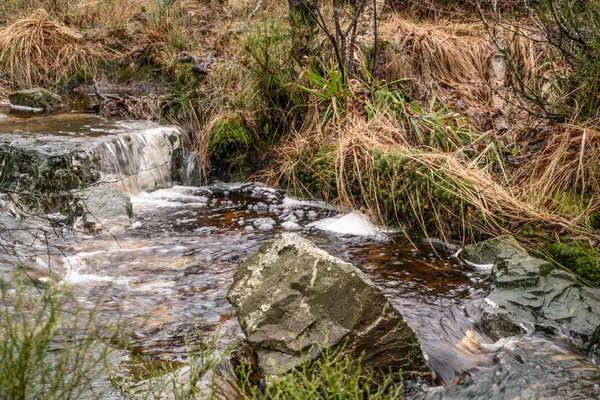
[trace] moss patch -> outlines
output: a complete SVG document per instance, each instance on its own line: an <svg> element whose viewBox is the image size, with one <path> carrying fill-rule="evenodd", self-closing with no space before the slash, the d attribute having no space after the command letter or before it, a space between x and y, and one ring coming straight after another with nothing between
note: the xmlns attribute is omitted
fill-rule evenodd
<svg viewBox="0 0 600 400"><path fill-rule="evenodd" d="M586 244L580 243L567 244L556 242L548 245L548 250L553 257L562 265L581 277L596 284L600 283L600 254L597 249L593 248Z"/></svg>
<svg viewBox="0 0 600 400"><path fill-rule="evenodd" d="M213 174L220 179L229 180L244 180L252 170L249 154L254 147L255 137L251 130L244 123L240 116L233 114L229 114L219 119L214 125L210 133L210 137L208 145L208 154Z"/></svg>

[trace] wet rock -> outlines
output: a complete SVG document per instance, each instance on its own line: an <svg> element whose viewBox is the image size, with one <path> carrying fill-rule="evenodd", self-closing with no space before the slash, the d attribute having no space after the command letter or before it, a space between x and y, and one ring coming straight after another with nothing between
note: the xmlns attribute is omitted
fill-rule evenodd
<svg viewBox="0 0 600 400"><path fill-rule="evenodd" d="M89 234L96 234L112 232L116 229L127 227L131 225L133 217L133 209L129 195L112 188L100 187L92 187L83 190L79 190L75 193L75 197L78 207L81 211L81 215L74 225L77 230L83 231Z"/></svg>
<svg viewBox="0 0 600 400"><path fill-rule="evenodd" d="M523 248L513 236L509 235L505 235L494 238L472 245L465 246L462 252L463 260L470 264L478 266L488 266L491 268L499 254L509 251L520 254L527 255L527 251Z"/></svg>
<svg viewBox="0 0 600 400"><path fill-rule="evenodd" d="M162 127L156 124L145 122L127 123L107 122L91 116L65 116L60 114L46 117L36 123L34 118L22 121L16 125L9 120L0 122L0 178L2 186L23 193L19 202L27 208L52 212L59 211L65 203L72 200L69 195L72 190L86 187L100 181L110 182L112 186L131 193L138 193L145 190L171 186L171 152L179 146L179 131L172 127ZM61 131L67 123L73 128L72 134L64 135ZM15 133L16 126L22 126L23 132ZM28 193L52 195L45 197L35 196Z"/></svg>
<svg viewBox="0 0 600 400"><path fill-rule="evenodd" d="M46 112L53 112L63 107L62 100L60 96L45 89L39 88L34 88L14 92L8 95L11 105L29 107L33 109L42 109Z"/></svg>
<svg viewBox="0 0 600 400"><path fill-rule="evenodd" d="M571 338L575 344L583 347L587 346L593 333L600 324L600 290L582 286L577 281L574 275L562 270L555 269L550 263L511 250L498 255L492 271L492 277L495 287L482 305L482 324L490 336L497 339L525 332L561 333Z"/></svg>
<svg viewBox="0 0 600 400"><path fill-rule="evenodd" d="M587 351L588 350L593 360L598 364L600 361L600 326L598 326L590 339Z"/></svg>
<svg viewBox="0 0 600 400"><path fill-rule="evenodd" d="M432 377L430 367L413 330L407 325L402 316L376 287L367 276L354 266L330 255L296 234L284 233L272 243L265 245L256 253L239 266L234 276L234 283L226 296L236 309L238 319L250 345L257 351L260 367L265 374L280 374L317 357L323 347L340 345L347 341L348 350L357 355L364 351L363 368L368 371L401 371L405 375Z"/></svg>
<svg viewBox="0 0 600 400"><path fill-rule="evenodd" d="M282 222L281 226L286 229L289 230L300 230L301 228L302 227L298 224L294 222L290 221L287 221L283 223Z"/></svg>

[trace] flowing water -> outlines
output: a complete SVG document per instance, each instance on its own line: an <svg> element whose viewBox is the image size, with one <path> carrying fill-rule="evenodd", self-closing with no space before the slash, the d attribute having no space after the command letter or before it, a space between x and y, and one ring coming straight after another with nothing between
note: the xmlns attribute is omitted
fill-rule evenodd
<svg viewBox="0 0 600 400"><path fill-rule="evenodd" d="M92 303L100 299L103 315L128 321L144 319L145 324L135 332L137 350L146 356L177 363L185 361L185 337L192 337L195 331L218 332L224 343L244 336L225 297L237 265L261 246L287 229L295 230L332 254L361 268L398 308L419 337L440 383L448 388L446 392L430 390L429 398L476 398L480 399L559 398L599 398L600 369L565 341L540 335L491 341L479 327L472 305L483 299L490 290L489 272L472 271L441 250L437 255L429 246L416 243L416 247L401 235L344 235L315 229L315 222L338 214L338 210L316 203L293 201L280 191L253 184L218 185L209 187L171 186L169 179L155 183L151 192L134 185L119 187L130 192L136 220L130 228L96 236L88 236L62 228L38 226L55 247L27 245L24 237L16 233L14 244L33 270L42 271L51 267L54 276L70 284L82 302ZM118 173L129 175L131 170L118 171L110 166L138 162L140 155L118 147L111 165L111 152L105 152L105 163L99 168L116 180ZM152 149L164 139L150 128L141 137L142 148ZM5 211L0 213L4 227L19 229L25 224ZM5 256L0 256L0 273L9 274L13 262ZM426 396L424 388L410 394L415 397ZM131 160L118 160L120 154L131 154Z"/></svg>

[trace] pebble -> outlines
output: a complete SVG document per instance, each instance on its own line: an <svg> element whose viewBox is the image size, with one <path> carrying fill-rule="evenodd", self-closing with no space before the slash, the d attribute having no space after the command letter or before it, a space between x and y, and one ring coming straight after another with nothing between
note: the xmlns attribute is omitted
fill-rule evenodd
<svg viewBox="0 0 600 400"><path fill-rule="evenodd" d="M282 219L284 219L284 221L292 222L296 222L298 221L298 217L293 213L290 213Z"/></svg>
<svg viewBox="0 0 600 400"><path fill-rule="evenodd" d="M301 226L294 222L291 221L287 221L283 223L282 222L281 226L286 229L291 230L300 230L301 228Z"/></svg>

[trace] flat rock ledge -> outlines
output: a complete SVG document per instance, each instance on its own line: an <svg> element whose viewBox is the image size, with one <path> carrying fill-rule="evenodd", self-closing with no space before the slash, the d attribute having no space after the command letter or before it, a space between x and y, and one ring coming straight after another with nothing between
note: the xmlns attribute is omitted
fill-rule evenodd
<svg viewBox="0 0 600 400"><path fill-rule="evenodd" d="M481 325L491 337L496 339L521 334L537 332L548 334L561 334L569 337L576 346L583 348L598 349L600 342L600 290L581 285L573 274L561 269L556 268L548 262L528 255L524 249L516 244L516 240L503 237L503 240L493 239L473 247L469 255L472 260L494 263L491 272L494 288L481 305L477 313L481 313Z"/></svg>
<svg viewBox="0 0 600 400"><path fill-rule="evenodd" d="M281 374L307 361L316 359L324 348L343 345L357 357L364 352L362 364L364 372L399 371L405 376L417 376L431 378L432 374L427 358L414 332L406 323L400 314L366 275L353 265L332 256L294 233L285 233L269 244L263 245L260 250L240 265L234 275L234 282L226 297L236 309L238 319L249 344L257 351L259 366L265 375Z"/></svg>

